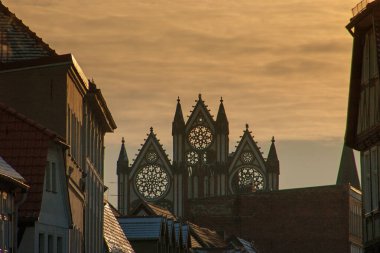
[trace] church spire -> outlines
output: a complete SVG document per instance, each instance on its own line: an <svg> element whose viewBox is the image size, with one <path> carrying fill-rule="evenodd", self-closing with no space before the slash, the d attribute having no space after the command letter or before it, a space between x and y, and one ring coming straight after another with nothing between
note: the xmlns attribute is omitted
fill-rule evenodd
<svg viewBox="0 0 380 253"><path fill-rule="evenodd" d="M352 149L344 145L343 147L340 165L336 184L339 185L349 184L354 187L358 189L360 189L360 185L354 154Z"/></svg>
<svg viewBox="0 0 380 253"><path fill-rule="evenodd" d="M223 103L223 99L221 96L219 108L216 121L216 125L219 130L222 134L229 134L229 125L224 107Z"/></svg>
<svg viewBox="0 0 380 253"><path fill-rule="evenodd" d="M185 127L185 123L184 119L180 102L180 98L178 97L177 101L177 105L175 114L174 119L172 125L172 135L178 134L183 132Z"/></svg>
<svg viewBox="0 0 380 253"><path fill-rule="evenodd" d="M125 146L125 141L123 136L122 141L122 143L120 151L119 156L117 163L117 171L118 173L122 170L126 168L128 168L129 164L129 160L127 154Z"/></svg>
<svg viewBox="0 0 380 253"><path fill-rule="evenodd" d="M272 171L278 173L279 175L279 160L277 154L276 148L275 145L275 140L273 135L271 142L272 142L270 148L267 159L267 163Z"/></svg>
<svg viewBox="0 0 380 253"><path fill-rule="evenodd" d="M268 156L268 160L274 161L278 161L278 158L276 149L275 144L275 139L273 135L271 140L272 144L271 144Z"/></svg>

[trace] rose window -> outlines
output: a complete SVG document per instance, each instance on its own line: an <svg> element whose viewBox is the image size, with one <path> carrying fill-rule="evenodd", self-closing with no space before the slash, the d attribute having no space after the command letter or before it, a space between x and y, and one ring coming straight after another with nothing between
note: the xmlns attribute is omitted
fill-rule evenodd
<svg viewBox="0 0 380 253"><path fill-rule="evenodd" d="M189 152L186 154L187 162L192 165L197 164L199 160L198 153L197 153L193 151Z"/></svg>
<svg viewBox="0 0 380 253"><path fill-rule="evenodd" d="M151 163L155 162L158 158L158 157L157 153L153 152L154 151L149 151L148 153L147 151L146 157L145 155L147 161Z"/></svg>
<svg viewBox="0 0 380 253"><path fill-rule="evenodd" d="M242 152L241 158L242 162L248 164L246 163L251 163L254 159L254 157L252 153L250 152L244 152L243 154Z"/></svg>
<svg viewBox="0 0 380 253"><path fill-rule="evenodd" d="M213 136L210 129L204 126L195 126L190 132L188 138L190 145L194 148L198 150L203 150L207 148L211 143L213 139Z"/></svg>
<svg viewBox="0 0 380 253"><path fill-rule="evenodd" d="M264 178L262 174L257 170L251 167L244 167L239 170L238 175L238 185L240 189L245 189L249 187L253 190L260 190L264 189Z"/></svg>
<svg viewBox="0 0 380 253"><path fill-rule="evenodd" d="M156 165L147 165L139 170L136 176L136 187L138 191L144 198L149 199L155 199L161 197L165 194L168 189L169 185L169 178L167 174L160 166Z"/></svg>

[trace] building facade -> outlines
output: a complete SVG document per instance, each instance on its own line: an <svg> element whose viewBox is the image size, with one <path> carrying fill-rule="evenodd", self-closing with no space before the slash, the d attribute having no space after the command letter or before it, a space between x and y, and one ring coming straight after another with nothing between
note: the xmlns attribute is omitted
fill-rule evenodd
<svg viewBox="0 0 380 253"><path fill-rule="evenodd" d="M0 3L0 27L2 50L0 56L0 101L8 105L47 128L57 133L69 146L65 154L65 166L68 183L70 204L72 216L72 226L75 231L75 236L81 242L80 251L91 252L103 252L103 220L104 166L104 137L107 132L112 132L116 127L115 123L100 90L93 81L88 80L79 65L71 54L59 55L39 38L12 13Z"/></svg>
<svg viewBox="0 0 380 253"><path fill-rule="evenodd" d="M17 239L18 208L25 198L29 189L29 187L26 183L25 179L15 170L0 156L0 218L0 225L1 229L0 238L0 252L17 252L17 245L18 237Z"/></svg>
<svg viewBox="0 0 380 253"><path fill-rule="evenodd" d="M216 120L212 116L200 94L187 121L184 121L180 100L178 99L172 127L173 145L173 163L169 159L152 128L146 140L132 165L130 165L123 141L117 165L118 183L118 207L121 214L126 214L136 206L141 199L167 208L180 217L185 216L189 200L207 197L232 195L258 191L267 191L278 190L279 184L279 163L273 137L268 157L264 158L247 125L235 151L230 154L229 149L229 125L224 107L223 100L221 99Z"/></svg>
<svg viewBox="0 0 380 253"><path fill-rule="evenodd" d="M363 195L363 228L365 252L369 253L380 252L380 190L379 186L380 164L380 140L379 136L380 122L380 90L379 67L380 37L380 1L363 1L356 6L353 10L354 15L346 27L353 37L353 48L351 74L347 121L345 142L350 147L360 151L361 161L361 176Z"/></svg>
<svg viewBox="0 0 380 253"><path fill-rule="evenodd" d="M26 198L19 199L18 210L13 214L18 222L18 247L11 252L34 252L38 253L47 252L67 252L79 252L77 251L70 251L70 247L79 248L80 244L80 240L69 237L74 231L70 228L72 223L67 180L66 179L65 157L64 155L68 147L59 136L1 103L0 104L0 154L14 168L28 181L30 188Z"/></svg>

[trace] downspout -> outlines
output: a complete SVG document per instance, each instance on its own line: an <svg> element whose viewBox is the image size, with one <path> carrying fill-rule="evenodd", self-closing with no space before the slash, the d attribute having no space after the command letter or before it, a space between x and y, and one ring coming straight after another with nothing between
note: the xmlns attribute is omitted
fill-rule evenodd
<svg viewBox="0 0 380 253"><path fill-rule="evenodd" d="M13 231L13 252L16 253L17 253L18 247L18 240L17 236L18 228L18 210L21 205L26 201L28 193L28 189L23 189L21 193L22 195L22 197L20 201L16 203L15 204L14 212Z"/></svg>

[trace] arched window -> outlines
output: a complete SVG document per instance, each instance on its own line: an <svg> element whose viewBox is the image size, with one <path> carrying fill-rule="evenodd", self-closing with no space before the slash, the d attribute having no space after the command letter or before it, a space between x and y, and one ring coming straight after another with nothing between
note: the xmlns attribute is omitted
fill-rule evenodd
<svg viewBox="0 0 380 253"><path fill-rule="evenodd" d="M209 180L208 176L205 176L204 179L204 197L208 197L209 195Z"/></svg>
<svg viewBox="0 0 380 253"><path fill-rule="evenodd" d="M199 177L195 176L193 178L194 187L193 192L193 196L194 198L198 198L198 178Z"/></svg>
<svg viewBox="0 0 380 253"><path fill-rule="evenodd" d="M214 196L214 189L215 191L214 187L215 189L214 184L215 179L214 176L211 176L210 179L210 196Z"/></svg>
<svg viewBox="0 0 380 253"><path fill-rule="evenodd" d="M193 191L192 187L193 181L191 176L189 176L188 179L188 186L187 184L188 188L187 195L188 195L188 199L192 199L193 198L193 194L192 189Z"/></svg>

